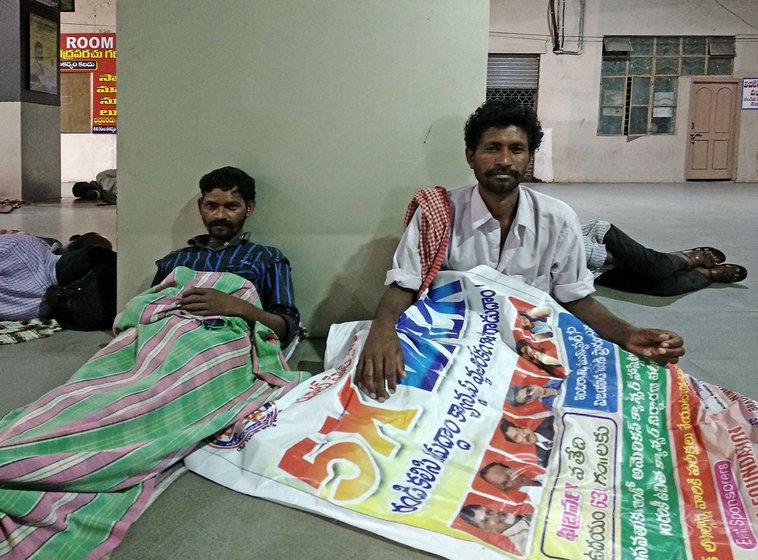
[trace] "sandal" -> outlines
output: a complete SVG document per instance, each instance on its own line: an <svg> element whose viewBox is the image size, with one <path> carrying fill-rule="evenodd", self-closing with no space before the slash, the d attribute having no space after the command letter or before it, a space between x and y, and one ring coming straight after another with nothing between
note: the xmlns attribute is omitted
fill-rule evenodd
<svg viewBox="0 0 758 560"><path fill-rule="evenodd" d="M696 270L708 278L713 282L722 283L732 283L739 282L745 279L747 275L747 269L737 264L726 263L728 264L720 264L714 267L708 268L699 268Z"/></svg>
<svg viewBox="0 0 758 560"><path fill-rule="evenodd" d="M712 247L698 247L680 252L678 254L684 257L691 269L700 267L705 268L712 268L723 263L726 258L723 252Z"/></svg>

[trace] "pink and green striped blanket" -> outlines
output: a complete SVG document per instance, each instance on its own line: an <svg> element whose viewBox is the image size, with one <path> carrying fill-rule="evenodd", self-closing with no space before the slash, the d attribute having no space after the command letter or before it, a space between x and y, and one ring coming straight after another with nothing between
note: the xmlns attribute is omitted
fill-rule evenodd
<svg viewBox="0 0 758 560"><path fill-rule="evenodd" d="M189 287L215 288L260 306L257 293L252 283L230 273L199 273L180 266L159 285L133 298L114 322L115 339L83 365L68 382L25 407L8 413L0 422L0 558L4 560L100 558L118 545L126 531L157 495L170 472L200 441L249 415L265 403L283 395L309 374L289 371L281 355L279 343L269 328L257 324L252 332L245 320L230 317L200 318L175 308L176 296Z"/></svg>

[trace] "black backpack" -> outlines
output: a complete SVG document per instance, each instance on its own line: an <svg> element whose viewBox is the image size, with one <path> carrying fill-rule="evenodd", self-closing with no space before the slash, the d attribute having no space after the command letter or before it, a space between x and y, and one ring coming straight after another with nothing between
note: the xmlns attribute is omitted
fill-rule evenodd
<svg viewBox="0 0 758 560"><path fill-rule="evenodd" d="M63 285L54 285L46 291L45 298L51 310L51 316L65 328L77 330L96 330L111 329L116 313L116 254L112 251L98 247L80 250L86 252L77 259L78 268L86 262L87 268L83 275L77 274L78 278ZM59 274L59 279L65 274Z"/></svg>

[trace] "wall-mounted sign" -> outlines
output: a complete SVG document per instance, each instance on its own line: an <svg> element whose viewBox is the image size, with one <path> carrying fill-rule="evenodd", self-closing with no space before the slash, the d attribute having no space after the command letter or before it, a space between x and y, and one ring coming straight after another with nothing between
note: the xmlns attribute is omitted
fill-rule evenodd
<svg viewBox="0 0 758 560"><path fill-rule="evenodd" d="M742 84L742 103L741 108L744 110L758 110L758 77L752 77L748 78L744 78Z"/></svg>
<svg viewBox="0 0 758 560"><path fill-rule="evenodd" d="M116 58L116 34L112 33L88 34L60 34L60 72L87 72L92 74L92 133L116 133L117 111Z"/></svg>

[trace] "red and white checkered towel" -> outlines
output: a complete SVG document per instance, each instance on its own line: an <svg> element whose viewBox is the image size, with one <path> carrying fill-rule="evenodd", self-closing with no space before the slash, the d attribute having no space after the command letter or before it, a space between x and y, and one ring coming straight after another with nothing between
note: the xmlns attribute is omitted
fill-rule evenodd
<svg viewBox="0 0 758 560"><path fill-rule="evenodd" d="M450 207L446 191L443 187L438 186L431 188L421 189L415 193L406 211L404 222L406 228L418 207L422 210L421 218L419 247L423 281L417 293L417 298L427 289L439 271L445 256L449 241L451 218Z"/></svg>

